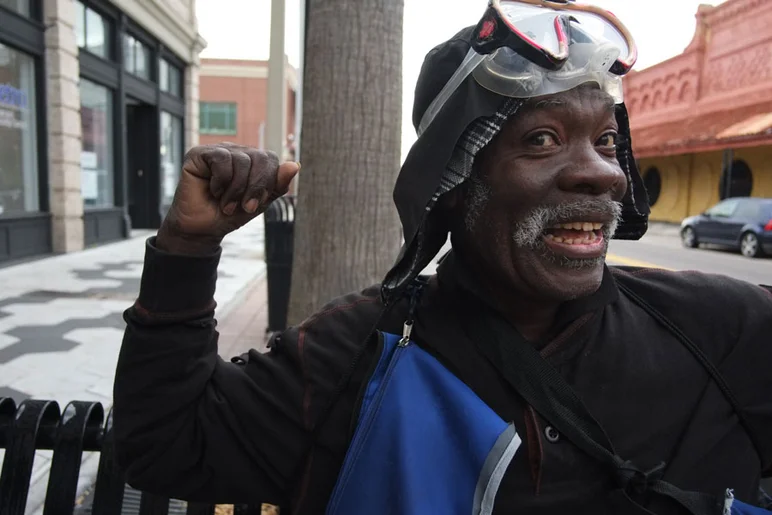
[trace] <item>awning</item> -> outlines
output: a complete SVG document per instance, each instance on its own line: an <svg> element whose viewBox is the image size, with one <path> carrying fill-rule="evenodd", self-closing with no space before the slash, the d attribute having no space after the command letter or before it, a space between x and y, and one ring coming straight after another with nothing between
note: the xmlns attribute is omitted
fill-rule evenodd
<svg viewBox="0 0 772 515"><path fill-rule="evenodd" d="M725 148L772 144L772 102L694 116L678 121L636 129L633 119L632 136L632 144L637 158L709 151Z"/></svg>
<svg viewBox="0 0 772 515"><path fill-rule="evenodd" d="M772 129L772 113L763 113L749 118L731 126L725 130L717 134L717 139L728 139L747 136L751 136L761 134L768 134Z"/></svg>

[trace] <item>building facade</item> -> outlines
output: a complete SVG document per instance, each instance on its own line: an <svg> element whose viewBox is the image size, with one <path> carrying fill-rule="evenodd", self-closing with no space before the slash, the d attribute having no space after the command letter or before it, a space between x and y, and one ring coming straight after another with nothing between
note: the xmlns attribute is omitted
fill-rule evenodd
<svg viewBox="0 0 772 515"><path fill-rule="evenodd" d="M49 253L68 252L128 236L132 228L157 228L171 200L181 166L183 150L198 143L198 55L206 44L197 32L194 0L0 0L0 262Z"/></svg>
<svg viewBox="0 0 772 515"><path fill-rule="evenodd" d="M685 217L700 213L724 198L739 196L772 197L772 28L772 2L765 0L728 0L717 7L701 5L697 13L697 29L692 41L682 54L648 69L630 74L625 78L625 98L630 113L633 145L650 197L653 220L679 222Z"/></svg>
<svg viewBox="0 0 772 515"><path fill-rule="evenodd" d="M264 134L267 115L268 62L257 60L206 59L201 59L200 82L200 116L199 121L200 143L205 144L213 144L227 141L257 148L265 148ZM286 109L286 131L284 159L294 159L296 96L298 84L297 71L285 61L287 82Z"/></svg>

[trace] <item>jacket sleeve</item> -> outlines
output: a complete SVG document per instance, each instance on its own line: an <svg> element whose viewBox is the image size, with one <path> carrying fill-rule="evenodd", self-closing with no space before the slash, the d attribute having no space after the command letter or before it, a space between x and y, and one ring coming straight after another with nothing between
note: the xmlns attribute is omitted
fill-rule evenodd
<svg viewBox="0 0 772 515"><path fill-rule="evenodd" d="M219 256L195 257L169 255L153 247L153 238L148 241L139 299L125 314L127 326L117 367L114 391L114 430L118 460L127 473L128 482L136 488L186 500L225 503L259 503L286 504L294 487L293 482L309 449L315 417L324 403L330 403L334 389L354 350L354 344L319 345L320 338L307 338L298 345L297 330L282 345L266 354L253 350L229 363L218 357L213 300ZM328 360L323 367L316 362L321 358ZM322 326L322 338L331 333Z"/></svg>
<svg viewBox="0 0 772 515"><path fill-rule="evenodd" d="M760 454L762 470L766 476L772 475L772 288L752 286L738 281L732 281L723 286L723 301L733 307L734 314L732 323L734 336L734 345L719 367L743 410L743 414L747 422Z"/></svg>

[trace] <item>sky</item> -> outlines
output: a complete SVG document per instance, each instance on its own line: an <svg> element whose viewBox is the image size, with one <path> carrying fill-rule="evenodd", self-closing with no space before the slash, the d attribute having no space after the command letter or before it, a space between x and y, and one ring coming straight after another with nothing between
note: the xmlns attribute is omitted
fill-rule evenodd
<svg viewBox="0 0 772 515"><path fill-rule="evenodd" d="M403 111L402 152L404 157L415 139L415 132L411 123L413 92L424 57L428 51L463 28L476 23L484 13L488 0L405 0L403 54ZM680 54L691 41L695 28L695 14L700 4L719 5L724 0L592 0L593 4L611 11L629 28L639 47L639 58L635 69L640 70ZM201 57L245 59L268 59L269 53L271 0L196 0L200 32L208 44ZM298 66L301 41L300 0L286 0L285 49L291 64Z"/></svg>

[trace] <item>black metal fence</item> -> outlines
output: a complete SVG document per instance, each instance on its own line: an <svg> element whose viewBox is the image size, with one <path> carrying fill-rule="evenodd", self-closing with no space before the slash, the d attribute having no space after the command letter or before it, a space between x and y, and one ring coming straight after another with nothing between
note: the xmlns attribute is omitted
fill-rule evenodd
<svg viewBox="0 0 772 515"><path fill-rule="evenodd" d="M265 258L267 269L268 301L268 322L267 333L286 330L289 302L294 245L294 224L296 208L296 196L285 195L272 203L264 214L265 234Z"/></svg>
<svg viewBox="0 0 772 515"><path fill-rule="evenodd" d="M30 487L30 482L36 450L52 450L53 454L43 511L43 515L71 515L75 512L78 480L84 452L100 452L97 477L93 492L93 504L90 511L93 515L120 515L124 513L125 477L116 464L113 448L111 412L106 416L101 403L76 401L69 403L62 412L55 401L26 400L17 407L13 399L0 397L0 449L6 449L0 474L0 515L24 515ZM165 515L169 513L170 499L142 492L138 509L132 512L142 515ZM214 515L216 506L190 503L185 506L186 515ZM259 515L262 507L236 505L233 515Z"/></svg>

